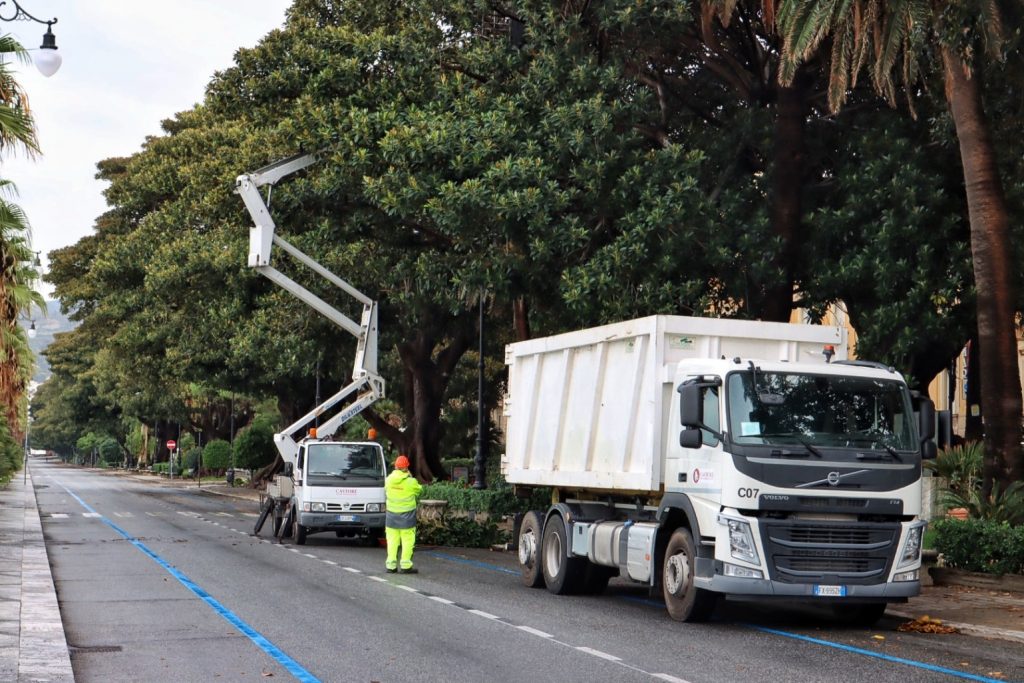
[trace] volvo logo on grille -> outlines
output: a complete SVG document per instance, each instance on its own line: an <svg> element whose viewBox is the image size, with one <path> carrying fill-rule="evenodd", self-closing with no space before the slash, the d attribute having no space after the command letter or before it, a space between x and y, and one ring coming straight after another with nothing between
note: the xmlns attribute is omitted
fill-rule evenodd
<svg viewBox="0 0 1024 683"><path fill-rule="evenodd" d="M828 473L826 480L829 485L834 487L839 485L841 477L840 472L836 471L833 471Z"/></svg>

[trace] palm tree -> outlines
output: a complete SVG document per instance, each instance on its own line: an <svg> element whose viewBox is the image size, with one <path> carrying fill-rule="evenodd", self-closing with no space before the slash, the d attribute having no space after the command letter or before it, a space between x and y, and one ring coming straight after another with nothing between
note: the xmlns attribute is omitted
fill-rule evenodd
<svg viewBox="0 0 1024 683"><path fill-rule="evenodd" d="M11 35L0 36L0 153L13 148L20 148L30 156L34 156L39 150L34 121L32 117L27 96L8 67L7 55L13 55L22 63L31 62L28 53Z"/></svg>
<svg viewBox="0 0 1024 683"><path fill-rule="evenodd" d="M1018 369L1013 278L1008 213L990 129L982 103L981 73L985 55L997 57L1006 44L1002 24L1013 5L995 0L980 3L916 0L779 0L776 19L784 42L781 80L792 79L797 65L817 54L823 46L830 46L830 106L838 110L861 70L868 65L874 87L895 103L897 77L909 88L917 82L918 68L929 47L941 54L946 95L959 143L969 212L973 266L977 296L977 316L986 452L984 479L986 495L995 479L1006 484L1024 478L1024 460L1020 449L1022 400Z"/></svg>

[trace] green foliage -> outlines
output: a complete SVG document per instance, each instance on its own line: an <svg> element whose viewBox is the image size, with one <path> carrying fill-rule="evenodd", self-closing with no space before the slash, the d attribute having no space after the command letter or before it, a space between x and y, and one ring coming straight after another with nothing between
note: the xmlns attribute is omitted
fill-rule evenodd
<svg viewBox="0 0 1024 683"><path fill-rule="evenodd" d="M269 420L264 418L258 418L237 433L233 442L234 456L234 466L238 468L255 470L272 462L277 454L273 439L274 431L273 423Z"/></svg>
<svg viewBox="0 0 1024 683"><path fill-rule="evenodd" d="M442 481L426 485L421 496L421 500L443 500L448 502L448 508L452 510L486 512L492 515L504 515L546 508L550 499L550 491L546 489L535 489L528 498L519 498L514 495L511 486L502 482L488 489L476 489L460 482L446 482Z"/></svg>
<svg viewBox="0 0 1024 683"><path fill-rule="evenodd" d="M15 473L20 470L23 462L24 454L22 446L13 439L7 426L0 420L0 484L8 482Z"/></svg>
<svg viewBox="0 0 1024 683"><path fill-rule="evenodd" d="M461 517L456 517L446 514L442 519L440 524L423 525L417 529L417 543L423 545L432 545L454 547L488 548L493 545L506 542L508 538L508 533L498 528L495 522L489 520L485 522L480 522Z"/></svg>
<svg viewBox="0 0 1024 683"><path fill-rule="evenodd" d="M195 470L201 461L203 450L204 449L195 446L183 451L181 466L183 469Z"/></svg>
<svg viewBox="0 0 1024 683"><path fill-rule="evenodd" d="M948 507L961 507L966 509L970 517L977 519L1020 525L1024 524L1024 481L1016 481L1004 487L999 481L994 481L992 487L991 493L987 495L979 488L972 489L966 497L950 492L945 500Z"/></svg>
<svg viewBox="0 0 1024 683"><path fill-rule="evenodd" d="M932 527L935 531L935 549L943 555L948 566L964 570L997 574L1024 574L1024 525L1011 525L1005 522L983 519L956 520L952 519L942 519L933 522Z"/></svg>
<svg viewBox="0 0 1024 683"><path fill-rule="evenodd" d="M99 458L102 462L108 465L114 465L123 463L124 454L116 440L108 436L101 439L97 445Z"/></svg>
<svg viewBox="0 0 1024 683"><path fill-rule="evenodd" d="M231 466L231 445L226 441L218 439L210 441L203 449L202 454L202 465L204 470L208 470L214 472L222 472Z"/></svg>
<svg viewBox="0 0 1024 683"><path fill-rule="evenodd" d="M982 442L971 442L943 449L935 460L925 462L924 466L937 476L945 479L950 493L962 499L970 498L971 494L981 486L984 449Z"/></svg>

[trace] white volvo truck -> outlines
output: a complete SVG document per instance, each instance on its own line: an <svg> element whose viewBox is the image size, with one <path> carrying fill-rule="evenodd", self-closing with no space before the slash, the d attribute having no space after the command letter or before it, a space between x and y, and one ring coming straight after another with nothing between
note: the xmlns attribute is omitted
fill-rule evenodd
<svg viewBox="0 0 1024 683"><path fill-rule="evenodd" d="M773 598L830 603L842 617L868 624L882 615L886 605L919 594L920 551L925 522L920 518L922 460L936 455L932 401L912 395L899 372L876 363L848 360L844 328L670 316L655 316L508 345L507 450L501 465L507 481L518 487L553 487L552 507L524 515L516 536L523 583L559 594L603 591L612 575L644 584L664 598L670 616L681 621L700 621L710 616L718 598Z"/></svg>
<svg viewBox="0 0 1024 683"><path fill-rule="evenodd" d="M249 265L357 339L357 349L351 383L274 436L285 467L268 485L254 533L258 534L266 520L272 517L274 534L279 538L290 535L297 544L304 544L308 533L332 531L338 536L358 536L373 545L383 534L385 518L384 480L387 473L383 450L377 442L337 442L330 438L342 425L385 394L384 382L377 372L377 307L374 301L279 236L269 210L269 190L280 180L317 162L317 154L305 154L289 158L237 178L236 189L255 223L250 232ZM359 324L271 265L271 256L275 246L358 302L363 307ZM268 187L268 201L264 201L258 188ZM318 426L307 431L316 422Z"/></svg>

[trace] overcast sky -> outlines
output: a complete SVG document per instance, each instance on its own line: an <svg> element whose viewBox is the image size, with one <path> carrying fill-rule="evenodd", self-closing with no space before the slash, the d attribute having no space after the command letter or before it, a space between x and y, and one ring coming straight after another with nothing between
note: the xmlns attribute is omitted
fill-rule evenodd
<svg viewBox="0 0 1024 683"><path fill-rule="evenodd" d="M98 160L137 152L147 135L160 134L160 121L199 102L213 73L233 65L233 53L240 47L253 47L267 32L282 25L289 0L18 0L22 7L40 20L59 19L53 28L63 63L57 74L47 80L31 65L13 64L18 80L28 93L44 155L34 161L10 156L0 160L0 177L14 181L20 194L15 201L25 210L32 225L35 249L42 251L44 269L48 251L74 243L91 232L95 218L107 209L101 192L106 184L94 179ZM20 21L0 24L0 32L14 34L26 48L38 48L46 26ZM10 16L10 1L0 11L4 17ZM42 283L42 291L50 299L50 286Z"/></svg>

